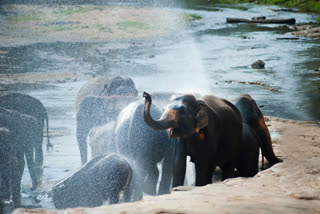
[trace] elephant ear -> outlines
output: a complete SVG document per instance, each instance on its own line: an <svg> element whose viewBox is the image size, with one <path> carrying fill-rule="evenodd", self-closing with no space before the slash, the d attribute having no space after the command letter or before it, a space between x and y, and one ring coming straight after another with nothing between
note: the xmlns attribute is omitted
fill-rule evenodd
<svg viewBox="0 0 320 214"><path fill-rule="evenodd" d="M195 131L198 133L200 129L204 128L204 127L208 126L208 118L207 105L202 101L198 101L199 106L199 110L195 117Z"/></svg>

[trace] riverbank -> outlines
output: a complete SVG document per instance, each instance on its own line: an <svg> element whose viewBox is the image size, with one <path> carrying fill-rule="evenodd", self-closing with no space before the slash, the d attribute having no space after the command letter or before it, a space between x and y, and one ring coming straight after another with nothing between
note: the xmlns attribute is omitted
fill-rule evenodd
<svg viewBox="0 0 320 214"><path fill-rule="evenodd" d="M254 178L241 178L229 179L221 183L217 183L201 187L186 187L178 188L172 194L155 197L146 197L140 202L121 204L109 206L104 206L96 208L81 208L64 210L63 212L76 214L85 213L197 213L320 213L320 168L319 164L320 160L320 122L312 122L289 120L273 117L266 117L267 124L270 131L279 133L280 136L272 137L275 153L285 161L259 173ZM61 211L53 210L34 210L18 209L13 212L15 214L30 213L49 214L61 213Z"/></svg>
<svg viewBox="0 0 320 214"><path fill-rule="evenodd" d="M171 10L162 8L140 8L132 7L85 5L56 5L54 8L47 5L6 4L1 7L0 46L21 45L32 43L61 41L66 42L92 42L131 39L142 39L161 36L177 31L180 27L194 19L198 19L199 17L189 14L181 12L175 12Z"/></svg>
<svg viewBox="0 0 320 214"><path fill-rule="evenodd" d="M320 13L320 2L316 0L298 0L294 1L290 0L218 0L219 3L227 4L246 3L268 4L270 4L277 5L289 8L295 8L300 9L301 12L309 12Z"/></svg>

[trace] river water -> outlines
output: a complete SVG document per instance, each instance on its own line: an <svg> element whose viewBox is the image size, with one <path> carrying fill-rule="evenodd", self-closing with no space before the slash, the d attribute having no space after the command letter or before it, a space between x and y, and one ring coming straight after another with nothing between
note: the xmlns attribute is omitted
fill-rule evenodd
<svg viewBox="0 0 320 214"><path fill-rule="evenodd" d="M301 120L320 120L320 74L314 70L320 67L320 43L316 40L304 38L297 40L277 40L276 37L284 37L285 30L277 25L249 24L226 24L226 17L249 18L259 16L265 16L269 18L295 18L299 24L313 21L315 17L311 14L280 12L270 10L276 6L266 6L250 4L232 5L220 5L195 1L187 1L172 10L183 11L201 16L202 18L193 22L172 35L142 40L130 40L107 42L72 42L36 43L24 45L0 47L9 53L0 59L1 73L72 71L79 73L91 72L93 74L110 76L121 75L133 78L140 95L142 92L169 91L187 93L212 94L232 100L236 96L245 93L250 94L261 107L264 114L268 115ZM50 87L39 90L22 90L23 93L27 93L40 99L48 109L50 129L61 134L51 138L54 148L53 152L45 153L44 166L44 178L41 186L34 192L30 192L31 181L26 167L22 183L23 195L23 204L28 205L35 205L42 208L49 209L54 208L51 202L50 191L52 185L80 166L80 157L76 140L75 130L76 124L74 103L76 94L84 81L69 82L63 83L49 83L55 87ZM251 63L260 59L266 63L265 69L257 70L251 68ZM264 82L266 86L247 83L249 82ZM136 2L130 0L130 5Z"/></svg>

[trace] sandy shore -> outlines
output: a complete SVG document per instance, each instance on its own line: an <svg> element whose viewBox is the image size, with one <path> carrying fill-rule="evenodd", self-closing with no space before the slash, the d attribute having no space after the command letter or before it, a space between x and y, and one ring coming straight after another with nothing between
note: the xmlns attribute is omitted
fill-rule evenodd
<svg viewBox="0 0 320 214"><path fill-rule="evenodd" d="M172 194L155 197L146 197L140 202L98 207L99 208L81 208L64 210L64 213L320 213L320 122L313 122L297 121L271 117L266 117L270 131L278 132L281 136L273 137L273 143L276 154L285 161L266 170L262 171L252 178L238 178L226 180L225 182L208 185L204 187L184 187L178 188ZM32 210L18 209L13 214L28 213L61 213L61 211L51 210Z"/></svg>

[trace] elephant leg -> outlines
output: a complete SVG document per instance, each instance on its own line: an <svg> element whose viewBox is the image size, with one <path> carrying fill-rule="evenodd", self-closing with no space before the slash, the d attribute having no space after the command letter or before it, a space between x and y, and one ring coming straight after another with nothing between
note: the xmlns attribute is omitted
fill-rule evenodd
<svg viewBox="0 0 320 214"><path fill-rule="evenodd" d="M167 151L162 164L162 174L160 183L159 187L159 191L158 194L160 195L165 194L169 194L171 191L171 183L173 174L173 170L174 154L175 153L174 148L169 148Z"/></svg>
<svg viewBox="0 0 320 214"><path fill-rule="evenodd" d="M221 166L222 174L222 180L225 180L226 179L235 177L235 166L234 168L233 164L228 163L228 164L223 165L225 166Z"/></svg>
<svg viewBox="0 0 320 214"><path fill-rule="evenodd" d="M186 168L186 162L187 154L186 156L185 146L183 142L177 142L176 154L175 157L173 173L173 182L172 187L183 186L185 178Z"/></svg>
<svg viewBox="0 0 320 214"><path fill-rule="evenodd" d="M29 146L26 146L25 149L24 153L26 158L28 168L32 182L32 188L30 189L34 190L36 189L39 183L39 176L37 172L36 167L35 165L33 155L34 157L34 151L33 147Z"/></svg>
<svg viewBox="0 0 320 214"><path fill-rule="evenodd" d="M0 191L2 199L6 200L10 200L11 191L10 190L10 171L12 170L9 164L10 163L6 163L6 164L5 168L2 168L3 171L1 172L0 181Z"/></svg>
<svg viewBox="0 0 320 214"><path fill-rule="evenodd" d="M152 164L148 164L148 166L146 166L147 172L147 177L144 184L144 192L145 192L151 195L156 195L157 193L157 183L159 176L159 171L156 163Z"/></svg>
<svg viewBox="0 0 320 214"><path fill-rule="evenodd" d="M20 193L21 191L21 182L25 164L23 151L18 151L17 153L17 157L15 161L17 163L15 163L12 171L11 172L11 183L12 197L14 205L15 208L20 207L21 207L21 197Z"/></svg>
<svg viewBox="0 0 320 214"><path fill-rule="evenodd" d="M86 163L87 161L87 144L86 139L90 129L87 127L83 127L88 125L86 125L86 122L81 117L77 115L77 141L80 153L81 161L82 165Z"/></svg>
<svg viewBox="0 0 320 214"><path fill-rule="evenodd" d="M111 204L117 204L119 200L119 192L114 190L110 193L110 201L109 199L110 203Z"/></svg>
<svg viewBox="0 0 320 214"><path fill-rule="evenodd" d="M196 180L195 185L198 186L203 186L212 183L212 177L213 169L206 164L205 164L201 162L195 164L196 174Z"/></svg>
<svg viewBox="0 0 320 214"><path fill-rule="evenodd" d="M39 180L40 182L42 175L43 177L43 156L42 143L42 139L39 144L38 142L35 147L35 166L37 174L39 176Z"/></svg>
<svg viewBox="0 0 320 214"><path fill-rule="evenodd" d="M143 197L142 185L143 185L142 181L140 177L141 176L137 174L137 171L134 167L132 171L132 176L131 181L124 194L125 200L129 200L129 202L131 198L133 202L134 201L138 201L142 199Z"/></svg>

